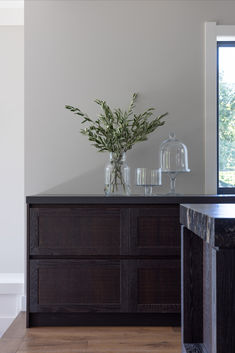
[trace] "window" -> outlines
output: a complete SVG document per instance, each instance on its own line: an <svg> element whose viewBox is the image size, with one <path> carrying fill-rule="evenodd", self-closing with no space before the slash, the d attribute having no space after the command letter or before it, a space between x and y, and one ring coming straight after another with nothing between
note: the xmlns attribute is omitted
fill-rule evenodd
<svg viewBox="0 0 235 353"><path fill-rule="evenodd" d="M234 91L234 65L232 66L230 62L235 62L234 54L235 46L235 25L217 25L216 22L206 22L205 25L205 157L205 194L226 193L235 193L235 184L234 179L235 167L235 156L231 157L235 147L231 132L234 128L231 127L235 120L234 109L234 104L232 108L231 98L228 97L225 99L224 88L229 88ZM227 119L226 123L230 126L226 129L225 118ZM225 100L230 99L230 102Z"/></svg>
<svg viewBox="0 0 235 353"><path fill-rule="evenodd" d="M217 41L217 189L218 193L235 193L235 41Z"/></svg>

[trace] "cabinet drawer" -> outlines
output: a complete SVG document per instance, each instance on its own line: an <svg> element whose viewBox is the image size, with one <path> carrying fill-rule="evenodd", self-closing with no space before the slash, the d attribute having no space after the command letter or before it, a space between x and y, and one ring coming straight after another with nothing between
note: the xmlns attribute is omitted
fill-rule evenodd
<svg viewBox="0 0 235 353"><path fill-rule="evenodd" d="M125 261L105 260L30 260L30 302L29 306L30 312L123 312L127 311L127 287L125 277L127 271L123 268L126 266Z"/></svg>
<svg viewBox="0 0 235 353"><path fill-rule="evenodd" d="M176 255L180 256L180 234L179 211L178 205L163 205L152 208L140 208L131 210L130 239L130 247L129 251L131 255L152 255L157 256Z"/></svg>
<svg viewBox="0 0 235 353"><path fill-rule="evenodd" d="M164 260L133 260L129 265L130 276L129 280L130 286L129 293L130 291L131 304L128 309L133 312L143 312L166 313L180 313L180 301L181 303L180 287L181 267L180 260L174 260L170 259Z"/></svg>
<svg viewBox="0 0 235 353"><path fill-rule="evenodd" d="M52 208L30 208L30 222L29 226L30 240L30 255L81 255L85 256L94 255L117 255L124 254L127 249L125 242L128 242L128 234L126 234L126 211L118 208L91 208L87 207L75 208L71 207L62 208L53 206Z"/></svg>
<svg viewBox="0 0 235 353"><path fill-rule="evenodd" d="M134 313L140 312L153 313L180 313L180 260L167 260L30 260L29 290L30 294L29 311L33 313L105 312Z"/></svg>

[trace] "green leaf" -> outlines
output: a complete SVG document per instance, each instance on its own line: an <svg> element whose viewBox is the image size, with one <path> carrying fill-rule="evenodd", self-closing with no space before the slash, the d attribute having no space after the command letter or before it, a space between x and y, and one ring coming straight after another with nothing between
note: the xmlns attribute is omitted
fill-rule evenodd
<svg viewBox="0 0 235 353"><path fill-rule="evenodd" d="M80 109L72 106L67 105L64 107L77 115L83 117L82 124L88 124L88 127L79 131L88 137L89 141L94 142L93 145L101 152L105 151L114 152L120 155L124 151L132 149L133 145L138 142L146 141L148 134L152 133L160 126L164 125L165 121L161 120L169 113L166 113L154 118L153 115L154 108L150 108L141 114L135 114L134 111L137 94L134 93L129 107L127 111L119 108L112 110L106 102L97 98L94 102L101 107L102 111L98 116L96 120L92 120L88 115L83 113Z"/></svg>

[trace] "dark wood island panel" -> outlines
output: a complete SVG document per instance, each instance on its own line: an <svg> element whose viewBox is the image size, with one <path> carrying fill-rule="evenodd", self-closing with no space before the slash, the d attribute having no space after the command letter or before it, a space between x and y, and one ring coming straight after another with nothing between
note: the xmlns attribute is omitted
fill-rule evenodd
<svg viewBox="0 0 235 353"><path fill-rule="evenodd" d="M158 196L146 197L140 196L120 197L56 195L27 196L28 212L27 287L27 326L56 325L180 325L180 237L179 204L183 202L206 203L235 202L235 196Z"/></svg>
<svg viewBox="0 0 235 353"><path fill-rule="evenodd" d="M180 218L183 225L182 230L182 303L183 308L182 315L182 352L187 353L195 352L210 353L229 353L235 352L235 204L211 205L200 205L190 204L181 206Z"/></svg>

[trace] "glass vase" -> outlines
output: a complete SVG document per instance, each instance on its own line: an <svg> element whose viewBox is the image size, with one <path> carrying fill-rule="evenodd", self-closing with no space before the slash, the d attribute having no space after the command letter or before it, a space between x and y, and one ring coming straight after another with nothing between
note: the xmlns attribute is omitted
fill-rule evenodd
<svg viewBox="0 0 235 353"><path fill-rule="evenodd" d="M105 187L104 191L106 196L129 196L131 191L130 184L130 168L127 164L126 159L126 153L118 153L112 152L109 157L109 161L105 167Z"/></svg>

